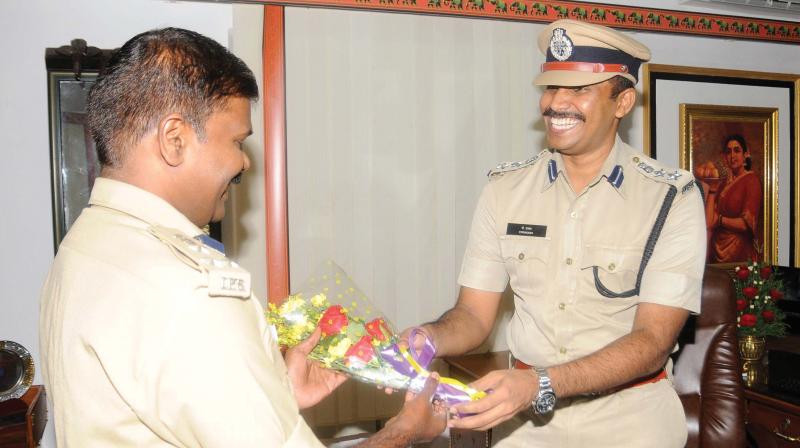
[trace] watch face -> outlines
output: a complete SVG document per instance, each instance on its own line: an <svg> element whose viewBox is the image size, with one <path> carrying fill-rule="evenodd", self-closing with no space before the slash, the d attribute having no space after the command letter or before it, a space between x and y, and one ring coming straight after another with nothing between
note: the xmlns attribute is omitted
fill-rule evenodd
<svg viewBox="0 0 800 448"><path fill-rule="evenodd" d="M550 392L545 392L536 400L534 408L537 414L544 414L548 413L554 409L556 400L555 394Z"/></svg>

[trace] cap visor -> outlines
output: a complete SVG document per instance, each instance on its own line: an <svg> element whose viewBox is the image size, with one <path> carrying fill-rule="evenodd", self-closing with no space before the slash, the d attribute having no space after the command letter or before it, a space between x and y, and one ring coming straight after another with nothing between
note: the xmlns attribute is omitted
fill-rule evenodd
<svg viewBox="0 0 800 448"><path fill-rule="evenodd" d="M535 85L545 86L549 85L560 86L581 86L595 84L610 79L615 76L621 74L608 72L602 73L597 73L557 70L553 70L541 73L534 80Z"/></svg>

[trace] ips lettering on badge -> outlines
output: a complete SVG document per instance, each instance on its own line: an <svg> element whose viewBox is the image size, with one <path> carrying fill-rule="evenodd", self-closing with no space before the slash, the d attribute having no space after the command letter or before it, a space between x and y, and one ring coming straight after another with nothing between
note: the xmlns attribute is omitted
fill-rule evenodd
<svg viewBox="0 0 800 448"><path fill-rule="evenodd" d="M208 271L209 291L209 296L223 296L243 298L249 298L250 294L250 275L245 271L237 269L213 269Z"/></svg>
<svg viewBox="0 0 800 448"><path fill-rule="evenodd" d="M506 235L515 235L535 237L546 237L547 226L530 224L508 223Z"/></svg>
<svg viewBox="0 0 800 448"><path fill-rule="evenodd" d="M229 291L244 291L244 280L239 278L227 277L222 277L222 289Z"/></svg>

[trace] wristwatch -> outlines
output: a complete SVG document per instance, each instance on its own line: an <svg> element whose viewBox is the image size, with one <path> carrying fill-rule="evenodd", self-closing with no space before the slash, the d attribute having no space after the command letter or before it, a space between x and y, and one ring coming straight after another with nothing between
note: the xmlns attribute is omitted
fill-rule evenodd
<svg viewBox="0 0 800 448"><path fill-rule="evenodd" d="M538 394L536 398L532 403L532 408L535 414L546 414L552 412L556 404L557 398L551 385L551 381L545 369L533 367L538 376L539 386Z"/></svg>

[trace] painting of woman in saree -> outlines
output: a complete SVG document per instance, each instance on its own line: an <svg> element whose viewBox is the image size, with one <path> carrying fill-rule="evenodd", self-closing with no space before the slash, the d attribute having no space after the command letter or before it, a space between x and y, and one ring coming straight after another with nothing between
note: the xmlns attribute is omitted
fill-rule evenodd
<svg viewBox="0 0 800 448"><path fill-rule="evenodd" d="M694 105L682 105L682 166L692 171L704 191L707 232L707 262L715 264L733 264L755 260L771 262L777 256L775 223L771 204L777 196L774 175L776 171L777 137L774 124L777 120L777 111L773 109L745 107Z"/></svg>
<svg viewBox="0 0 800 448"><path fill-rule="evenodd" d="M761 260L763 253L762 203L763 189L759 176L752 170L752 157L744 136L733 134L726 138L720 154L728 175L721 176L715 165L709 162L695 169L695 175L706 183L706 219L709 238L707 252L708 263L727 263L745 260Z"/></svg>

